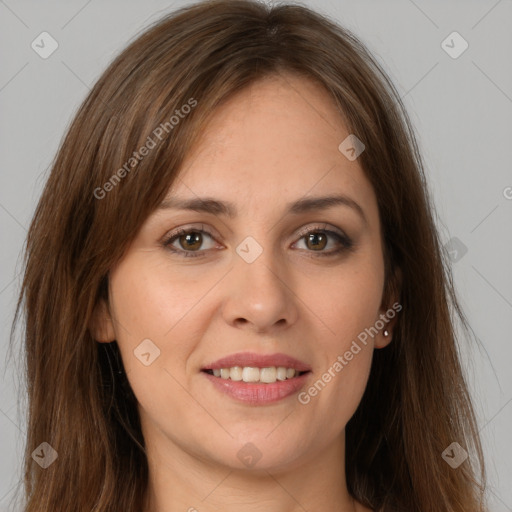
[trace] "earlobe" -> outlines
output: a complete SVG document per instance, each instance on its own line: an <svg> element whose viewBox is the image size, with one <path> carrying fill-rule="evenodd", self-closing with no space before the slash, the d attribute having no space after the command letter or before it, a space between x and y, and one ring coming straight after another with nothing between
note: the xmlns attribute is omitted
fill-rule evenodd
<svg viewBox="0 0 512 512"><path fill-rule="evenodd" d="M93 338L97 341L103 343L108 343L113 341L116 339L114 327L107 303L104 299L100 299L95 307L89 324L89 330Z"/></svg>
<svg viewBox="0 0 512 512"><path fill-rule="evenodd" d="M382 348L386 347L391 343L398 318L399 313L402 309L402 305L399 303L399 299L402 286L402 273L400 268L395 268L390 285L390 290L387 310L384 304L382 308L380 318L385 321L385 325L376 337L374 345L375 348Z"/></svg>
<svg viewBox="0 0 512 512"><path fill-rule="evenodd" d="M391 320L386 326L378 335L375 340L374 348L378 349L383 348L387 346L391 343L393 336L393 327L396 320L396 316L395 319Z"/></svg>

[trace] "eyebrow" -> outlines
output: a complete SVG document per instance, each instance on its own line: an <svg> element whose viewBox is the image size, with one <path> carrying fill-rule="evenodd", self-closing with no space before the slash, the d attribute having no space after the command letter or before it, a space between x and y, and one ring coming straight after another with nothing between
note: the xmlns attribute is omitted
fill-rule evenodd
<svg viewBox="0 0 512 512"><path fill-rule="evenodd" d="M231 218L235 218L237 214L236 206L232 203L223 201L210 197L185 199L174 197L167 198L159 205L158 210L173 209L178 209L195 211L225 216ZM359 204L347 196L343 195L331 195L333 196L313 197L302 198L286 205L286 213L297 215L312 211L323 210L338 206L343 206L351 208L358 213L365 223L367 223L367 219L363 210Z"/></svg>

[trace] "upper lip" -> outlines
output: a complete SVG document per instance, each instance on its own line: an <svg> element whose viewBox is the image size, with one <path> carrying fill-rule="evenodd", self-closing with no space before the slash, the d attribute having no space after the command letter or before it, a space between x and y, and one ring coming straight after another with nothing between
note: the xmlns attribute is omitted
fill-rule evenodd
<svg viewBox="0 0 512 512"><path fill-rule="evenodd" d="M251 352L244 352L230 355L217 360L201 368L203 370L211 370L216 369L229 368L237 366L242 367L255 367L259 368L272 367L280 367L293 368L299 371L310 371L311 367L305 363L289 355L282 353L266 354L259 354Z"/></svg>

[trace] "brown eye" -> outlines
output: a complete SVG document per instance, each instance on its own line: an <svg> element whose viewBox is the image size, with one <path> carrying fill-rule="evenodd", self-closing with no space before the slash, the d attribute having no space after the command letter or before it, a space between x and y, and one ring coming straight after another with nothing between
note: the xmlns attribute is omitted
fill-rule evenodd
<svg viewBox="0 0 512 512"><path fill-rule="evenodd" d="M326 247L327 243L327 237L325 233L321 232L316 232L308 234L305 238L306 238L306 243L307 247L313 250L322 250Z"/></svg>
<svg viewBox="0 0 512 512"><path fill-rule="evenodd" d="M186 234L179 236L178 240L182 248L186 250L195 250L200 248L202 244L202 234L198 232L193 232L193 231Z"/></svg>
<svg viewBox="0 0 512 512"><path fill-rule="evenodd" d="M207 249L213 248L214 244L212 235L203 229L181 229L171 234L161 243L165 248L186 257L203 256ZM209 238L211 241L209 247L203 247Z"/></svg>
<svg viewBox="0 0 512 512"><path fill-rule="evenodd" d="M313 256L334 256L346 251L351 251L354 247L354 243L348 236L343 233L327 229L318 226L313 228L309 228L299 233L299 240L294 244L304 243L304 247L298 247L310 253L317 253Z"/></svg>

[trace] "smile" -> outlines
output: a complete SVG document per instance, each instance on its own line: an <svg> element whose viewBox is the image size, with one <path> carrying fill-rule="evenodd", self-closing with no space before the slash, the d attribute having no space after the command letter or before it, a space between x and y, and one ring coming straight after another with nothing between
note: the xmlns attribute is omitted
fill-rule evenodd
<svg viewBox="0 0 512 512"><path fill-rule="evenodd" d="M285 381L301 375L305 373L293 368L287 368L282 366L276 367L275 366L262 368L246 366L245 367L235 366L234 367L209 370L204 370L209 374L222 379L247 383L261 383L270 384L279 381Z"/></svg>

